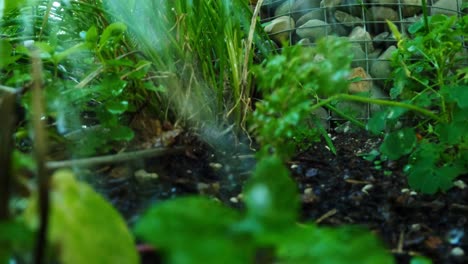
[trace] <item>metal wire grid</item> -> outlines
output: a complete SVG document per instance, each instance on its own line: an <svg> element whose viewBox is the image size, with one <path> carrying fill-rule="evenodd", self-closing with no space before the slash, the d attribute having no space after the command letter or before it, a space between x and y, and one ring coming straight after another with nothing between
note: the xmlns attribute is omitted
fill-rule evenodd
<svg viewBox="0 0 468 264"><path fill-rule="evenodd" d="M400 32L407 33L408 27L419 19L419 16L404 16L403 11L407 8L422 8L418 5L403 4L403 0L398 0L394 3L380 4L363 2L366 0L343 0L338 2L345 2L331 7L323 7L305 8L294 11L292 9L295 2L300 0L274 0L270 1L265 1L262 7L261 22L266 23L283 16L295 17L299 17L310 11L319 10L323 15L324 21L331 26L326 26L306 27L311 28L325 27L326 36L333 35L337 35L334 31L335 27L340 26L345 27L346 23L339 22L335 19L332 11L339 9L342 10L353 10L353 14L359 13L362 20L362 26L364 30L373 34L377 33L383 28L382 32L389 32L387 26L385 21L371 20L366 10L375 6L389 7L397 11L398 19L392 22L399 27ZM388 62L388 59L378 59L376 55L371 52L374 40L352 40L350 42L363 48L364 54L364 58L358 59L354 59L352 63L353 67L362 66L368 74L371 72L371 66L374 62L384 61ZM461 0L456 2L456 10L439 8L434 6L438 0L427 0L428 15L435 10L446 12L450 12L460 17L466 14L466 10L462 12ZM297 44L300 39L296 34L297 26L291 29L277 32L274 34L283 34L287 32L289 45ZM388 89L390 84L389 81L390 76L383 78L372 77L363 79L361 81L370 81ZM380 40L379 46L384 47L383 52L386 48L396 44L390 33L388 33L388 37ZM288 10L278 15L274 15L276 8L286 3L284 2L289 2ZM366 115L357 117L358 120L368 120L372 113L370 105L366 105ZM345 119L338 117L333 117L329 111L329 118L328 120L330 125L336 121L341 122ZM468 50L467 41L462 39L465 50ZM463 65L468 65L468 57L463 61ZM320 2L320 0L309 0L309 2ZM305 45L314 45L314 43L302 44ZM333 2L325 0L321 2ZM271 33L270 37L275 36Z"/></svg>

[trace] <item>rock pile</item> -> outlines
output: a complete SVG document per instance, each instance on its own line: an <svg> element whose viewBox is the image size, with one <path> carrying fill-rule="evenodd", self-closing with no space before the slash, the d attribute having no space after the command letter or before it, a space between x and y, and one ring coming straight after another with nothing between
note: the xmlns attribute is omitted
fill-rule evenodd
<svg viewBox="0 0 468 264"><path fill-rule="evenodd" d="M318 39L332 35L348 38L352 45L352 51L354 55L352 77L359 77L361 81L350 85L350 93L363 92L369 92L375 96L384 97L385 93L381 90L389 89L385 82L390 76L391 69L389 59L396 48L396 43L387 25L385 20L393 21L404 35L411 24L419 20L423 13L421 0L265 0L262 7L261 17L265 30L278 45L287 42L291 44L313 45ZM427 0L427 11L429 15L439 14L452 15L457 15L461 13L462 3L468 0Z"/></svg>

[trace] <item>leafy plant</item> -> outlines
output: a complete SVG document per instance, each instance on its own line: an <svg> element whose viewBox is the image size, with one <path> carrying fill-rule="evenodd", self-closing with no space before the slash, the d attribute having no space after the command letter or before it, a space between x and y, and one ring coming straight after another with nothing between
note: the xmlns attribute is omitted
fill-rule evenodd
<svg viewBox="0 0 468 264"><path fill-rule="evenodd" d="M189 197L179 198L154 206L140 219L135 228L136 235L160 249L168 263L248 263L254 261L261 249L268 249L269 256L282 263L348 263L352 262L367 263L393 263L393 259L380 245L373 235L357 227L327 228L320 228L312 224L302 225L296 224L299 203L296 187L288 171L277 156L261 158L252 177L246 185L244 192L246 212L241 214L210 199L202 197Z"/></svg>
<svg viewBox="0 0 468 264"><path fill-rule="evenodd" d="M320 122L320 118L311 114L320 102L328 96L347 92L348 83L347 78L352 57L348 51L348 45L345 40L337 38L326 38L318 42L316 47L293 46L285 48L282 53L268 59L255 69L259 89L264 95L264 99L256 104L256 109L253 115L252 122L253 128L258 140L264 145L265 154L272 152L287 159L305 142L300 139L307 138L312 141L316 141L320 135L328 137L323 126ZM311 119L313 126L306 125ZM327 141L331 147L331 141ZM308 134L303 136L304 131Z"/></svg>
<svg viewBox="0 0 468 264"><path fill-rule="evenodd" d="M398 107L391 107L376 115L369 121L368 128L374 132L387 131L380 149L385 158L394 160L408 156L408 165L405 169L410 187L423 192L432 194L440 190L444 191L452 187L452 181L458 176L468 172L468 132L467 119L464 113L467 109L468 89L467 68L461 68L464 48L459 38L467 37L467 16L459 18L442 15L437 15L430 17L426 16L408 28L413 37L403 37L393 23L387 22L398 41L398 49L394 54L392 61L395 68L393 72L394 78L394 85L390 93L392 98L432 112L423 116Z"/></svg>
<svg viewBox="0 0 468 264"><path fill-rule="evenodd" d="M127 25L137 45L161 74L156 79L159 84L166 88L169 101L179 118L192 123L209 121L215 123L226 119L232 121L237 125L243 125L245 114L250 106L251 87L247 85L250 81L251 75L243 75L253 63L254 49L248 49L245 41L251 26L250 21L252 15L247 1L239 0L230 1L226 0L205 1L201 0L167 1L160 0L134 1L108 0L103 1L114 17ZM258 49L263 52L268 52L262 41L263 32L257 25L253 41Z"/></svg>

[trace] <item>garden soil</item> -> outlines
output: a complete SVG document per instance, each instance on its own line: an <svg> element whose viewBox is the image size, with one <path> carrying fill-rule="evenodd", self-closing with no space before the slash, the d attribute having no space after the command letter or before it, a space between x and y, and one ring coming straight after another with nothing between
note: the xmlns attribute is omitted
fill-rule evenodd
<svg viewBox="0 0 468 264"><path fill-rule="evenodd" d="M360 225L366 227L378 236L395 257L397 263L410 263L412 256L422 255L428 257L435 263L468 263L468 188L454 187L446 192L433 195L424 195L408 189L406 177L402 172L404 167L403 162L375 162L364 160L363 155L379 147L380 139L362 133L354 134L337 133L331 135L337 154L333 154L324 142L316 143L296 156L287 165L296 181L301 194L302 208L301 218L305 221L314 221L321 226ZM242 208L242 182L246 180L255 164L254 156L247 145L237 144L235 149L221 149L201 143L191 136L181 136L176 144L188 146L185 152L142 162L102 168L100 172L107 176L94 183L123 214L131 225L137 219L139 214L149 205L174 197L191 194L202 194L214 197L235 208ZM142 168L149 173L157 173L157 179L144 180L134 177L132 172ZM155 252L142 247L144 259L151 259ZM464 175L458 179L468 183L468 176Z"/></svg>

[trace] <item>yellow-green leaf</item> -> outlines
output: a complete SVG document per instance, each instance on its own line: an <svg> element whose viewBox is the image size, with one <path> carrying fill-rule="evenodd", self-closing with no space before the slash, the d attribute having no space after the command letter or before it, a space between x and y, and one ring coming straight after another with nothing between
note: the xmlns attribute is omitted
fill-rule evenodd
<svg viewBox="0 0 468 264"><path fill-rule="evenodd" d="M127 227L125 222L119 214L103 197L98 194L86 183L78 182L70 171L66 170L56 171L52 177L50 208L50 228L48 240L54 248L60 249L59 256L62 263L70 264L93 263L139 263L139 258L135 247L134 240ZM30 223L37 223L37 209L37 201L34 201L26 214Z"/></svg>

